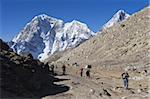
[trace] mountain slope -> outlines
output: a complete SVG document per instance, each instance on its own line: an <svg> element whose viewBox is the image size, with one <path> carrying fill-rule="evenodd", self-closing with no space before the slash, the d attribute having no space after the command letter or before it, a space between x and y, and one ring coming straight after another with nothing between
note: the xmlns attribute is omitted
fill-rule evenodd
<svg viewBox="0 0 150 99"><path fill-rule="evenodd" d="M103 25L102 30L105 29L106 29L114 25L115 24L120 22L128 18L130 15L128 14L123 10L119 10L116 14L114 14L112 18L105 24Z"/></svg>
<svg viewBox="0 0 150 99"><path fill-rule="evenodd" d="M149 59L148 55L150 47L150 41L149 43L150 35L149 37L150 29L149 27L150 21L149 13L150 9L148 8L145 9L135 14L134 14L125 21L119 23L105 30L100 34L99 35L92 38L70 52L63 57L58 60L57 62L66 63L70 64L77 63L81 65L91 64L94 66L102 66L111 67L115 66L123 68L125 65L125 67L129 66L142 67L149 66Z"/></svg>
<svg viewBox="0 0 150 99"><path fill-rule="evenodd" d="M55 86L54 81L59 81L59 79L54 77L52 73L49 69L49 68L48 64L41 63L40 61L33 59L33 57L31 55L25 56L24 57L17 54L11 50L7 44L0 39L0 46L1 44L0 51L0 67L1 71L0 80L1 80L0 85L0 93L1 99L39 99L47 95L52 95L63 92L69 90L69 87L60 85L56 85Z"/></svg>
<svg viewBox="0 0 150 99"><path fill-rule="evenodd" d="M74 49L67 53L63 54L63 56L56 61L51 63L57 66L57 70L63 66L61 65L66 65L67 74L68 75L64 77L72 80L70 81L61 82L61 84L67 84L72 88L66 93L57 95L53 97L48 96L44 99L50 98L48 99L74 99L78 98L97 99L136 99L134 98L141 99L148 99L150 96L149 88L150 66L150 59L149 55L150 49L150 17L149 12L150 14L150 8L146 8L134 14L130 17L124 21L111 27L104 30L96 36L85 42L80 45ZM128 70L129 76L129 86L128 91L124 89L121 77L121 74L126 70ZM83 77L80 76L80 69L88 65L89 63L92 67L90 71L90 78L86 77L86 68L83 72Z"/></svg>
<svg viewBox="0 0 150 99"><path fill-rule="evenodd" d="M26 54L31 53L34 57L35 58L39 58L37 59L43 60L49 56L51 54L58 51L62 51L66 49L71 48L78 46L81 42L83 42L91 37L94 33L89 29L87 25L78 21L75 21L75 20L71 22L65 23L61 20L47 16L48 15L42 14L44 15L40 15L33 18L24 28L17 36L13 38L11 45L10 45L13 50L19 54Z"/></svg>

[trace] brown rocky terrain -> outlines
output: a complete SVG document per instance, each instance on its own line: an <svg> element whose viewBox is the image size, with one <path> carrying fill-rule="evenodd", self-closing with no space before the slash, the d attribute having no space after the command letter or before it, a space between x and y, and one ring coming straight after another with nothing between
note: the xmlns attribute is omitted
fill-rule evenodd
<svg viewBox="0 0 150 99"><path fill-rule="evenodd" d="M47 96L43 99L148 99L150 96L150 59L149 55L150 47L150 8L148 7L134 14L130 17L124 21L114 25L114 26L104 30L96 36L85 42L78 47L65 54L61 55L63 57L59 57L57 61L53 62L54 65L57 66L56 71L60 72L62 64L65 64L67 67L67 74L69 75L63 76L58 76L59 78L68 79L68 80L56 83L61 84L65 84L70 86L70 90L67 92L52 96ZM91 78L89 79L85 77L79 77L79 69L88 64L92 65L91 74ZM127 69L130 76L129 79L129 89L127 90L124 89L122 84L121 75Z"/></svg>
<svg viewBox="0 0 150 99"><path fill-rule="evenodd" d="M43 96L52 95L62 92L66 91L70 88L69 87L61 85L57 85L52 82L57 81L60 80L55 78L54 78L49 70L49 69L48 65L45 65L37 60L33 59L32 55L30 53L28 56L24 57L17 54L12 51L7 44L0 40L0 74L0 93L1 99L25 99L23 98L37 99L43 97Z"/></svg>

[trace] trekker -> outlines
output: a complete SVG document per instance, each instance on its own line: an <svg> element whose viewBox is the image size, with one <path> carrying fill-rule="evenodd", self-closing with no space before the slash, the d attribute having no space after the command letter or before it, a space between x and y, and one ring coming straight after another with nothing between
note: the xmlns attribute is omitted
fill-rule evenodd
<svg viewBox="0 0 150 99"><path fill-rule="evenodd" d="M50 69L53 75L54 75L54 67L53 63L50 67Z"/></svg>
<svg viewBox="0 0 150 99"><path fill-rule="evenodd" d="M42 68L47 68L45 70L48 72L50 72L49 68L49 64L48 63L44 64L46 65L42 64Z"/></svg>
<svg viewBox="0 0 150 99"><path fill-rule="evenodd" d="M87 69L86 71L86 75L89 79L90 77L90 69Z"/></svg>
<svg viewBox="0 0 150 99"><path fill-rule="evenodd" d="M64 64L62 67L63 75L65 75L66 70L66 66Z"/></svg>
<svg viewBox="0 0 150 99"><path fill-rule="evenodd" d="M80 75L82 78L83 74L83 68L81 68L80 71Z"/></svg>
<svg viewBox="0 0 150 99"><path fill-rule="evenodd" d="M127 71L123 73L122 72L122 77L124 85L124 88L127 89L128 89L128 81L129 75Z"/></svg>
<svg viewBox="0 0 150 99"><path fill-rule="evenodd" d="M85 67L86 71L86 75L89 79L90 77L90 69L93 67L91 65L86 65Z"/></svg>

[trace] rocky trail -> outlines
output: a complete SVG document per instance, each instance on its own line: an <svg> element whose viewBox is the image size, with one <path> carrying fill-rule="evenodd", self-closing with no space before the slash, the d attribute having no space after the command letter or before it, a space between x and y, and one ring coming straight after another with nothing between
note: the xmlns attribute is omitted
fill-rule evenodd
<svg viewBox="0 0 150 99"><path fill-rule="evenodd" d="M49 96L45 97L45 99L150 99L150 60L149 54L150 50L150 27L149 29L150 23L150 18L149 14L150 10L150 7L146 7L140 11L135 13L125 20L107 29L102 31L96 36L83 43L77 47L66 53L53 63L54 65L59 66L66 65L68 71L66 72L70 75L62 76L58 76L58 78L69 79L71 80L65 80L61 82L57 82L57 84L63 84L70 87L70 90L66 92L58 94L59 95ZM91 74L91 78L89 79L85 77L80 78L77 72L82 67L88 64L92 66ZM127 70L129 74L129 89L125 90L123 87L123 83L121 78L121 74ZM49 61L50 65L53 62Z"/></svg>
<svg viewBox="0 0 150 99"><path fill-rule="evenodd" d="M56 76L57 78L62 79L61 81L57 82L54 83L60 85L65 85L70 87L70 90L66 92L62 93L52 96L46 96L42 98L45 99L148 99L150 96L148 88L148 85L147 78L144 78L144 82L145 81L147 82L143 85L140 85L140 82L141 84L143 80L134 80L133 81L132 77L130 78L129 83L129 89L127 90L126 91L123 87L122 81L120 77L116 77L112 75L113 76L108 77L106 71L102 71L102 74L104 75L92 74L91 78L83 77L78 76L80 75L74 75L70 74L63 76ZM111 74L110 71L109 73Z"/></svg>

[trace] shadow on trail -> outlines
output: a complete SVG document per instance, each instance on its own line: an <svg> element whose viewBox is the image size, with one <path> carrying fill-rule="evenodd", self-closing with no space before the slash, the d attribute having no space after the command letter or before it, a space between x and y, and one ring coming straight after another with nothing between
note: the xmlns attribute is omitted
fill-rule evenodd
<svg viewBox="0 0 150 99"><path fill-rule="evenodd" d="M66 74L56 73L55 76L67 76L69 74Z"/></svg>
<svg viewBox="0 0 150 99"><path fill-rule="evenodd" d="M54 81L55 82L57 82L69 80L71 79L63 79L65 78L61 79L56 78Z"/></svg>
<svg viewBox="0 0 150 99"><path fill-rule="evenodd" d="M11 99L41 99L43 97L50 96L65 92L69 90L71 88L65 85L61 84L58 85L53 83L48 83L50 84L43 84L40 89L36 90L27 90L27 93L26 91L22 91L25 92L23 96L21 91L21 95L19 95L20 93L20 91L14 93L13 91L6 90L2 90L2 92L0 92L1 96L0 94L1 97L0 98L3 99L10 99L11 96ZM58 82L66 80L70 80L68 79L62 79L54 78L53 82L57 81ZM24 90L26 89L21 89Z"/></svg>
<svg viewBox="0 0 150 99"><path fill-rule="evenodd" d="M55 95L61 93L68 91L70 88L70 87L63 85L58 85L54 84L52 85L46 86L43 88L37 93L35 95L40 98L47 96Z"/></svg>
<svg viewBox="0 0 150 99"><path fill-rule="evenodd" d="M67 86L62 84L56 85L58 84L51 84L47 85L43 86L43 87L36 95L41 98L47 96L55 95L61 93L62 93L67 91L71 88ZM64 79L54 78L53 82L59 82L69 80L71 79Z"/></svg>

